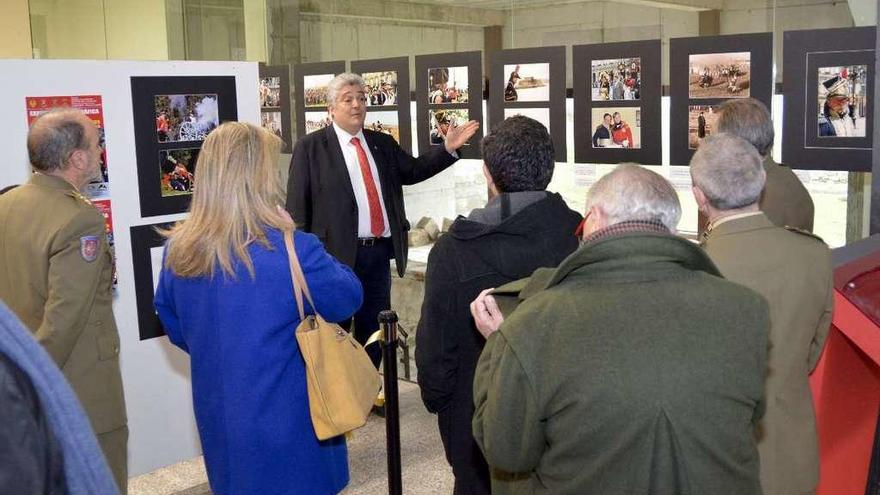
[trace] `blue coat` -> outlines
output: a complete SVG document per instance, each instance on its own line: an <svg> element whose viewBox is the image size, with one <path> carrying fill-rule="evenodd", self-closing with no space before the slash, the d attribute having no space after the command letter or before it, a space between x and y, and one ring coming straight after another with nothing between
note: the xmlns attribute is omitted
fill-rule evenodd
<svg viewBox="0 0 880 495"><path fill-rule="evenodd" d="M249 247L256 275L253 281L242 263L236 265L237 280L230 281L218 270L214 277L183 278L164 268L161 272L155 302L160 319L171 341L190 354L194 410L212 491L218 495L252 494L331 494L339 492L349 481L346 444L343 436L322 442L317 441L310 418L304 364L294 334L299 318L294 300L286 250L281 232L270 228L266 233L274 249L268 250L256 242ZM315 236L297 231L294 237L298 256L319 312L329 321L338 321L350 317L362 303L362 285L351 270L329 255Z"/></svg>

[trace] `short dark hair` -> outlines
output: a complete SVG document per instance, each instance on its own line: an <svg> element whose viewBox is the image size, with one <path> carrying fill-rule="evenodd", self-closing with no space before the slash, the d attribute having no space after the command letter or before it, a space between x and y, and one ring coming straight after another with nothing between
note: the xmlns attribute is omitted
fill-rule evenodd
<svg viewBox="0 0 880 495"><path fill-rule="evenodd" d="M83 123L82 114L77 110L69 108L50 111L37 118L31 126L27 140L27 145L30 163L36 171L49 172L66 168L67 162L71 154L76 150L88 150L90 145L85 127Z"/></svg>
<svg viewBox="0 0 880 495"><path fill-rule="evenodd" d="M492 179L500 192L537 191L545 190L552 178L554 167L554 149L549 133L544 125L533 119L518 115L506 119L493 128L491 133L483 138L481 145L482 157Z"/></svg>

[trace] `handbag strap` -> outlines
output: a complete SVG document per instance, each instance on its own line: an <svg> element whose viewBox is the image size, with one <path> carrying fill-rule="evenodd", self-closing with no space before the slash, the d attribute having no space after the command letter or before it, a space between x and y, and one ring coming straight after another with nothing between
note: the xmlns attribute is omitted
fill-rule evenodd
<svg viewBox="0 0 880 495"><path fill-rule="evenodd" d="M305 316L303 298L303 293L317 316L317 310L312 298L300 264L295 251L293 236L293 231L284 230L284 239L287 250L290 271L293 283L294 295L301 321L305 321Z"/></svg>

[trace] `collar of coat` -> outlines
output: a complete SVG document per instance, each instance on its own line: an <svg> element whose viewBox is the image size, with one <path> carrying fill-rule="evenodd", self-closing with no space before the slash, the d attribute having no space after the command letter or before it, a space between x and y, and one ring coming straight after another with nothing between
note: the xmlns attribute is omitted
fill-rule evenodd
<svg viewBox="0 0 880 495"><path fill-rule="evenodd" d="M692 271L701 271L720 277L720 272L703 250L689 240L669 234L646 232L631 232L599 239L582 246L555 268L542 268L535 271L531 277L512 282L497 288L493 291L502 313L506 316L522 301L542 291L560 284L567 278L574 275L614 283L634 283L651 281L668 275L670 270L681 269Z"/></svg>

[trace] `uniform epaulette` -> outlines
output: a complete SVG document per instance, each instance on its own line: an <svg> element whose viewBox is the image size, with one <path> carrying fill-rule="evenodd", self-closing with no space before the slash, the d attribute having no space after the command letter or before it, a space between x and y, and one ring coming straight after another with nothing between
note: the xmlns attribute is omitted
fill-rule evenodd
<svg viewBox="0 0 880 495"><path fill-rule="evenodd" d="M805 236L810 237L823 243L825 242L821 237L813 233L806 230L790 226L783 227L788 231L800 234Z"/></svg>
<svg viewBox="0 0 880 495"><path fill-rule="evenodd" d="M78 191L74 190L69 190L66 194L86 204L87 205L93 205L93 204L90 199L89 199Z"/></svg>

